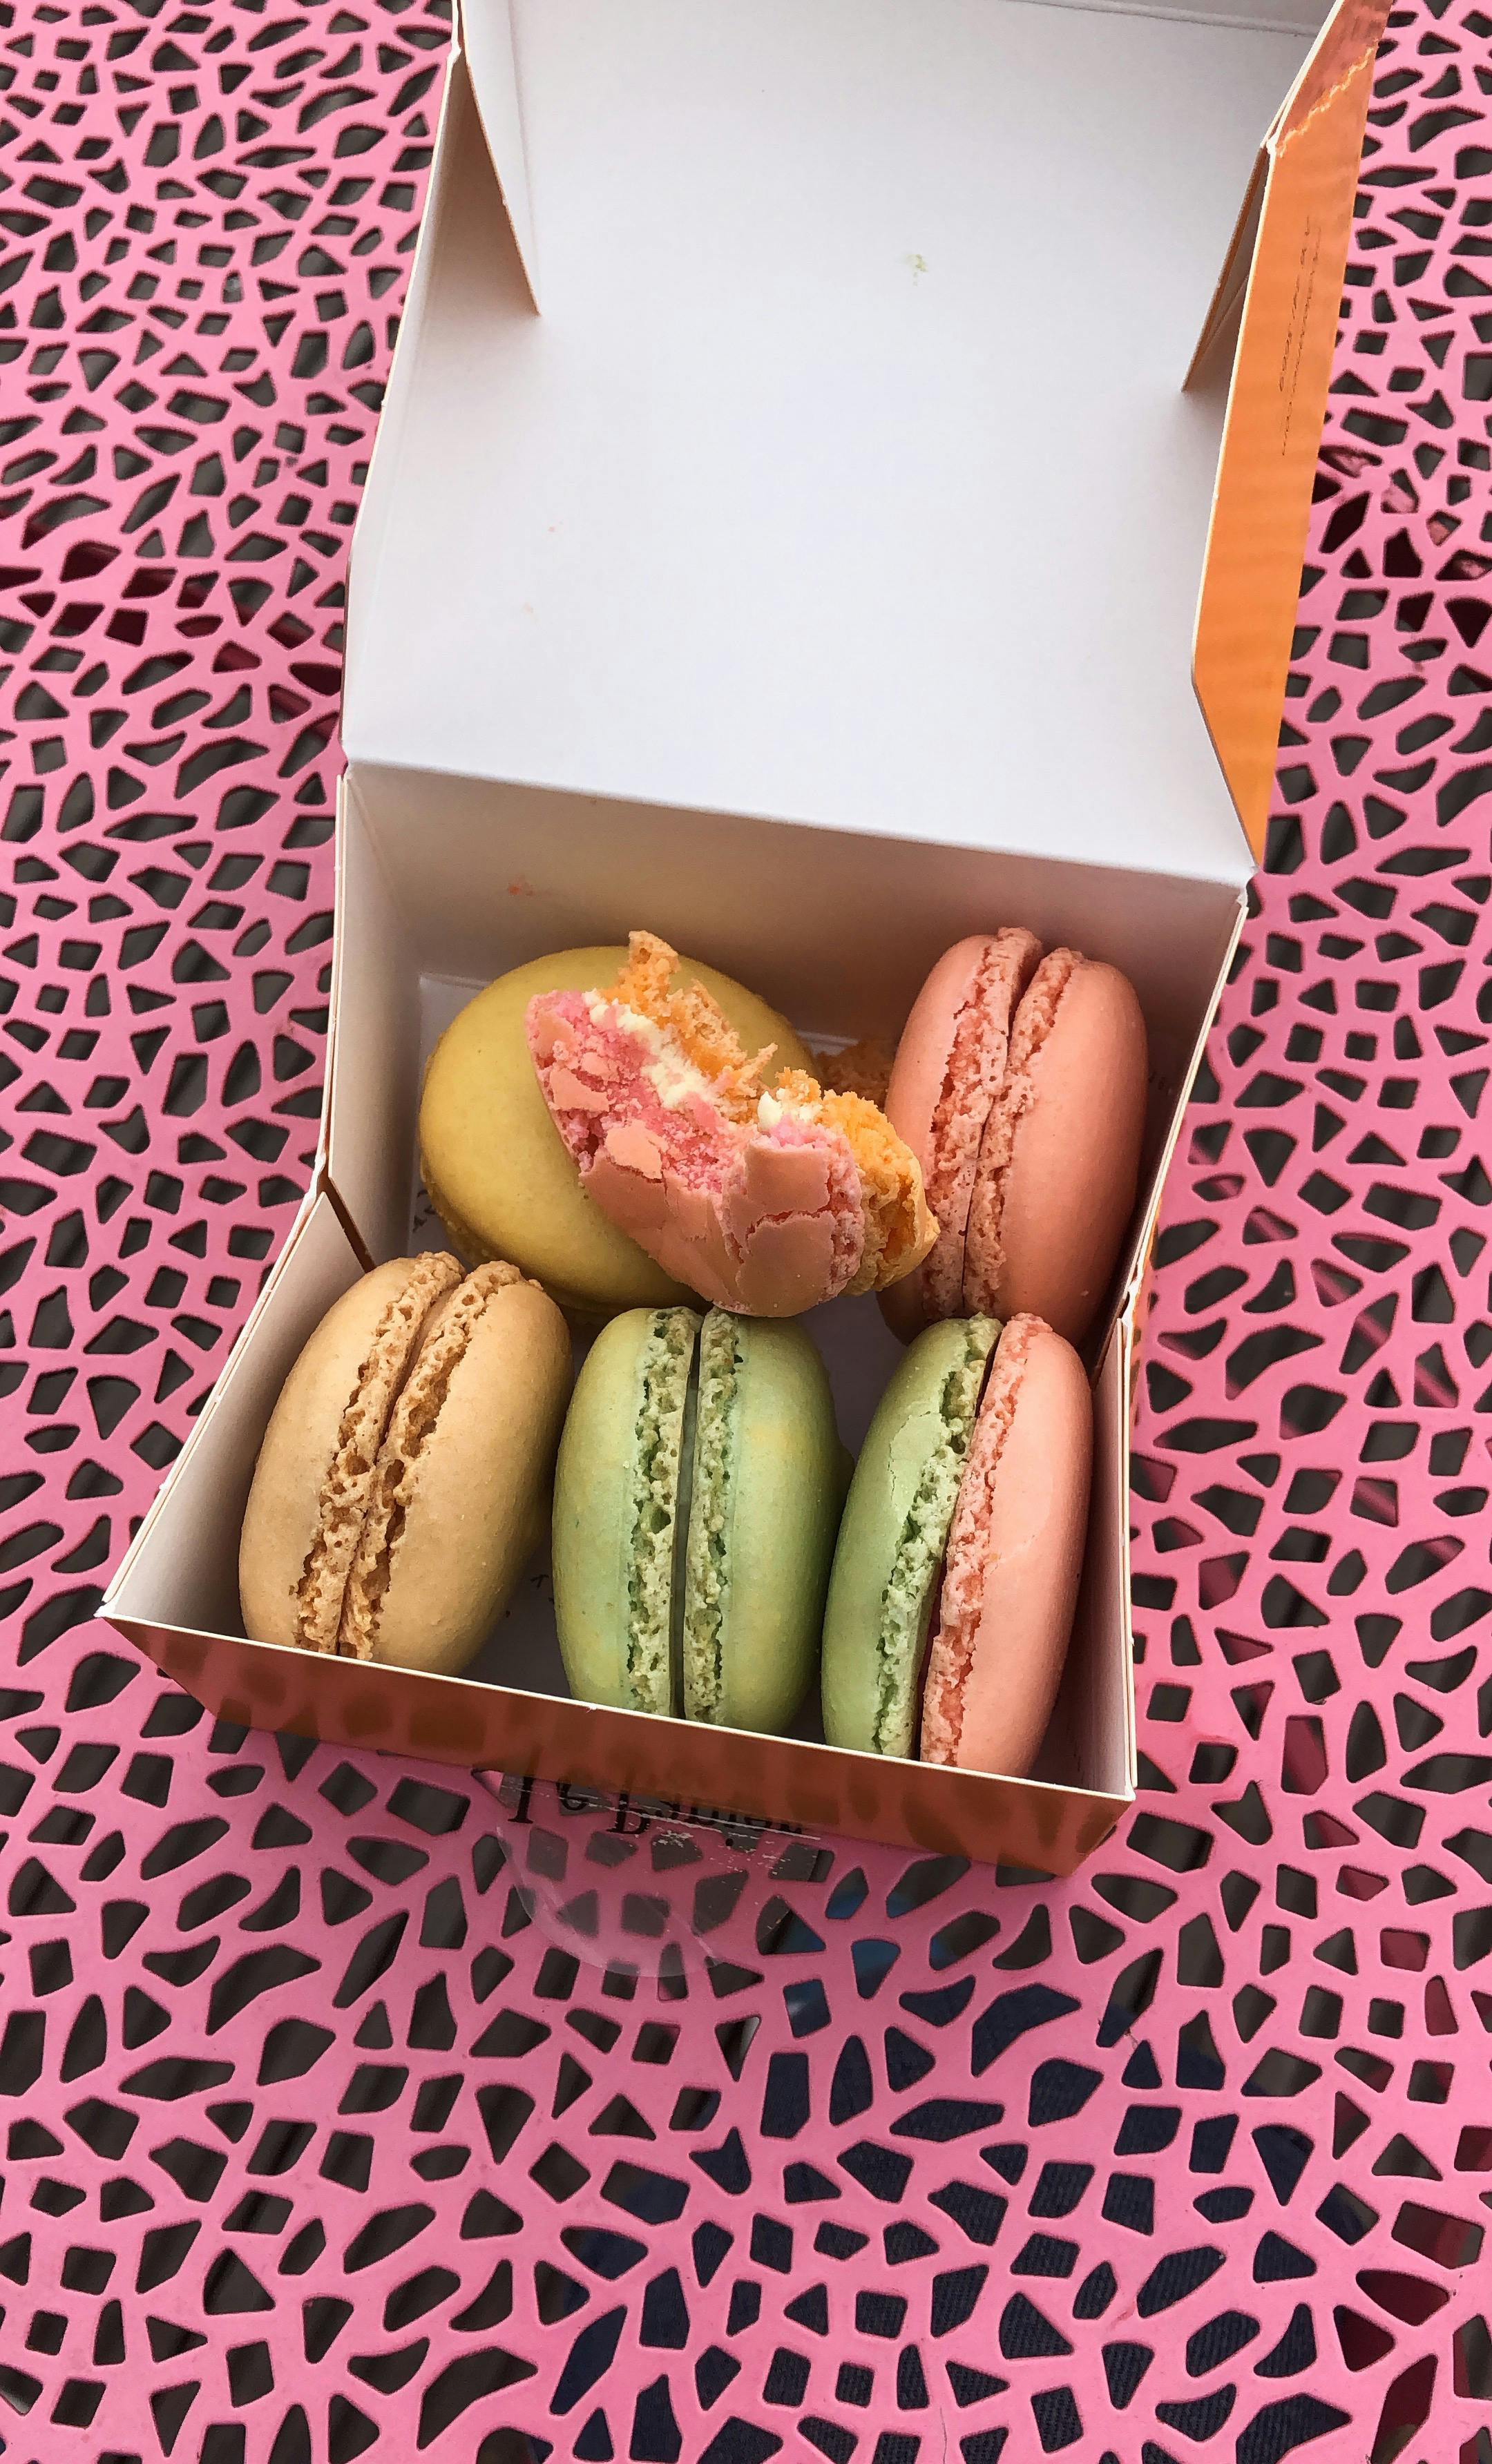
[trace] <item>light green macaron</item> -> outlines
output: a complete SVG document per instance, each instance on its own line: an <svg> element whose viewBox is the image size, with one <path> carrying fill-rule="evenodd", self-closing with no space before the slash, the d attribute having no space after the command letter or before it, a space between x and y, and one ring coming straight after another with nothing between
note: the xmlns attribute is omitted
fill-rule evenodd
<svg viewBox="0 0 1492 2464"><path fill-rule="evenodd" d="M558 1453L553 1521L553 1573L559 1639L568 1683L576 1698L615 1707L664 1713L773 1734L791 1722L813 1681L843 1485L842 1459L827 1375L813 1345L798 1326L679 1309L634 1309L612 1320L596 1339L581 1372Z"/></svg>
<svg viewBox="0 0 1492 2464"><path fill-rule="evenodd" d="M934 1324L911 1345L883 1394L861 1451L845 1506L829 1589L823 1637L822 1690L825 1735L830 1745L900 1757L915 1752L922 1663L945 1552L990 1359L1001 1331L998 1320L977 1316Z"/></svg>

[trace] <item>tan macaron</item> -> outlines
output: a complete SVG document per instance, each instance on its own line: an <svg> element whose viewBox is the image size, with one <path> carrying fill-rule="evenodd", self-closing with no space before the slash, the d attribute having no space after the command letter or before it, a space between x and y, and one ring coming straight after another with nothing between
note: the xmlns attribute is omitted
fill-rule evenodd
<svg viewBox="0 0 1492 2464"><path fill-rule="evenodd" d="M240 1537L239 1586L246 1633L264 1641L443 1674L461 1668L502 1613L545 1526L553 1459L570 1384L570 1342L560 1309L513 1265L492 1262L465 1277L456 1258L442 1254L389 1261L354 1285L323 1319L290 1373L261 1443Z"/></svg>

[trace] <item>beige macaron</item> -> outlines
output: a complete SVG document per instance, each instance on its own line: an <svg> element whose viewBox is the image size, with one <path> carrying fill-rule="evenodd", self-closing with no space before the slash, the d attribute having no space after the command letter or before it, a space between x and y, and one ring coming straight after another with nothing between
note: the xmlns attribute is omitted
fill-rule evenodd
<svg viewBox="0 0 1492 2464"><path fill-rule="evenodd" d="M464 1666L504 1611L523 1568L544 1532L554 1455L571 1379L569 1336L558 1306L509 1264L488 1263L464 1277L456 1258L443 1254L390 1260L356 1283L320 1322L289 1375L261 1443L239 1542L239 1588L246 1633L257 1640L445 1674Z"/></svg>

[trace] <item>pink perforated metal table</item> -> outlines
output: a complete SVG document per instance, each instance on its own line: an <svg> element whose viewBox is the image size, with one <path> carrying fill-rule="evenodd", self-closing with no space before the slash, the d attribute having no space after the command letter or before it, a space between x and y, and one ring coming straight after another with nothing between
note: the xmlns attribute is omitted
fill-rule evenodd
<svg viewBox="0 0 1492 2464"><path fill-rule="evenodd" d="M1381 59L1306 569L1267 869L1172 1179L1145 1357L1136 1549L1144 1788L1134 1817L1073 1881L1050 1886L893 1853L625 1827L553 1799L217 1727L92 1618L102 1582L220 1364L306 1180L323 1051L343 572L416 221L448 25L438 0L272 12L106 1L7 15L1 324L7 657L3 1233L7 1665L0 1696L1 2443L13 2457L301 2464L360 2456L921 2460L1416 2458L1492 2464L1492 2342L1479 2287L1492 2186L1488 1172L1480 1127L1492 1018L1489 402L1492 398L1492 19L1462 0L1396 11Z"/></svg>

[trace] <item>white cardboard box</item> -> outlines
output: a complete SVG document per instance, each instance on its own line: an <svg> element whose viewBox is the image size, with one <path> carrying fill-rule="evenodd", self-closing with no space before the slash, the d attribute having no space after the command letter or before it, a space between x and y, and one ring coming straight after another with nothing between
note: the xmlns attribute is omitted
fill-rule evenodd
<svg viewBox="0 0 1492 2464"><path fill-rule="evenodd" d="M214 1395L109 1593L104 1613L213 1709L254 1723L1067 1870L1111 1828L1135 1787L1127 1565L1127 1424L1135 1316L1163 1166L1235 935L1268 789L1379 8L1346 0L1315 48L1292 0L1250 13L928 0L468 0L452 66L421 249L353 555L328 1096L316 1186ZM1098 1377L1100 1457L1079 1630L1038 1777L1013 1782L596 1709L567 1699L541 1571L466 1679L436 1679L275 1649L242 1638L235 1598L236 1534L262 1426L301 1342L363 1264L428 1239L414 1171L414 1125L423 1055L463 994L522 959L647 926L759 989L813 1039L896 1031L928 965L952 939L1012 920L1124 966L1145 1003L1154 1062L1147 1192ZM869 1302L813 1313L848 1440L858 1441L895 1351ZM1205 555L1197 665L1205 726L1188 674Z"/></svg>

